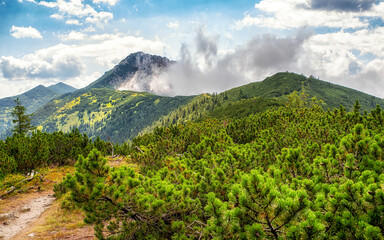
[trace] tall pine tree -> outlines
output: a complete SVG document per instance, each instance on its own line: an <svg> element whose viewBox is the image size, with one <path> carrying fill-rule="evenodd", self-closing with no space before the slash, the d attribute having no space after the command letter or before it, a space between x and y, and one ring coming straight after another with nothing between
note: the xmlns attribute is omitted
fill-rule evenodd
<svg viewBox="0 0 384 240"><path fill-rule="evenodd" d="M31 118L33 114L26 115L26 109L25 107L21 105L21 102L18 97L15 101L16 105L14 109L11 114L15 119L12 120L13 123L16 124L13 130L12 130L15 134L24 135L29 131L35 129L35 128L31 123Z"/></svg>

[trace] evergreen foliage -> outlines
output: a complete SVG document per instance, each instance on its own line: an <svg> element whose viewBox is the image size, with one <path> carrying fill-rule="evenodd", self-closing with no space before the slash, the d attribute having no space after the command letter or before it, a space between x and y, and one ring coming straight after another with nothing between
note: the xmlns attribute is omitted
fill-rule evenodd
<svg viewBox="0 0 384 240"><path fill-rule="evenodd" d="M357 101L352 112L346 112L344 106L325 112L317 100L308 101L305 94L292 94L286 106L238 119L217 120L213 119L155 128L152 132L133 139L131 143L118 146L116 151L127 154L130 159L141 166L139 173L128 167L112 168L108 167L104 158L95 149L86 158L80 157L76 165L76 174L70 175L55 189L58 194L70 192L72 201L87 213L86 221L95 224L96 236L100 239L382 239L384 232L384 165L383 158L384 150L383 121L384 115L379 106L368 114L360 115L360 105Z"/></svg>
<svg viewBox="0 0 384 240"><path fill-rule="evenodd" d="M29 136L15 134L4 141L0 140L0 178L8 174L18 172L25 173L40 167L52 165L58 165L73 164L80 154L86 155L94 148L96 148L104 154L109 154L111 150L110 144L105 143L98 138L94 141L90 140L86 134L81 134L78 129L74 129L69 133L56 132L51 134L35 131Z"/></svg>
<svg viewBox="0 0 384 240"><path fill-rule="evenodd" d="M33 114L26 115L26 109L22 104L21 106L21 102L18 97L15 101L16 105L13 110L11 114L15 119L11 121L16 125L12 131L17 134L21 135L25 135L27 133L31 130L36 129L31 124L32 119L31 118Z"/></svg>

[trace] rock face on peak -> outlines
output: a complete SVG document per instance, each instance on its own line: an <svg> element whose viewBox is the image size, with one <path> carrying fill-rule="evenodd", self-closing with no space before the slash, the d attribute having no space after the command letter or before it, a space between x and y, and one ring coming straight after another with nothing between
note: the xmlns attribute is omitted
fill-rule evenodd
<svg viewBox="0 0 384 240"><path fill-rule="evenodd" d="M124 59L117 65L97 80L86 87L86 89L99 88L106 88L118 90L127 90L138 91L153 92L153 83L160 74L175 62L165 57L147 54L142 52L137 52L131 54Z"/></svg>

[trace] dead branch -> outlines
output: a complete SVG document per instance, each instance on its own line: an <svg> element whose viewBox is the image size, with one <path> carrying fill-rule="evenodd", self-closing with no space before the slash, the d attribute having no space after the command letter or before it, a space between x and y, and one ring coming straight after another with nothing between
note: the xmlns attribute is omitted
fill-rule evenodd
<svg viewBox="0 0 384 240"><path fill-rule="evenodd" d="M6 191L4 194L0 195L0 198L2 198L7 195L15 191L15 189L16 189L13 185L10 190Z"/></svg>
<svg viewBox="0 0 384 240"><path fill-rule="evenodd" d="M137 146L135 146L135 150L136 149L141 153L143 154L145 152L142 150Z"/></svg>

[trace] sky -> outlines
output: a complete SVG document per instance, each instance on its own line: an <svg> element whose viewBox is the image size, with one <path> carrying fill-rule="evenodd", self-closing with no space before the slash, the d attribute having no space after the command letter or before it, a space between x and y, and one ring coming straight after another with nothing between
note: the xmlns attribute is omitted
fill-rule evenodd
<svg viewBox="0 0 384 240"><path fill-rule="evenodd" d="M165 95L186 95L207 92L218 92L251 82L260 81L276 72L287 71L314 77L330 82L350 87L384 99L384 2L375 0L231 0L222 1L212 0L70 0L0 0L0 98L20 94L40 84L47 86L61 81L79 89L94 81L131 53L139 51L163 56L179 62L168 71L159 76L153 83L154 92Z"/></svg>

